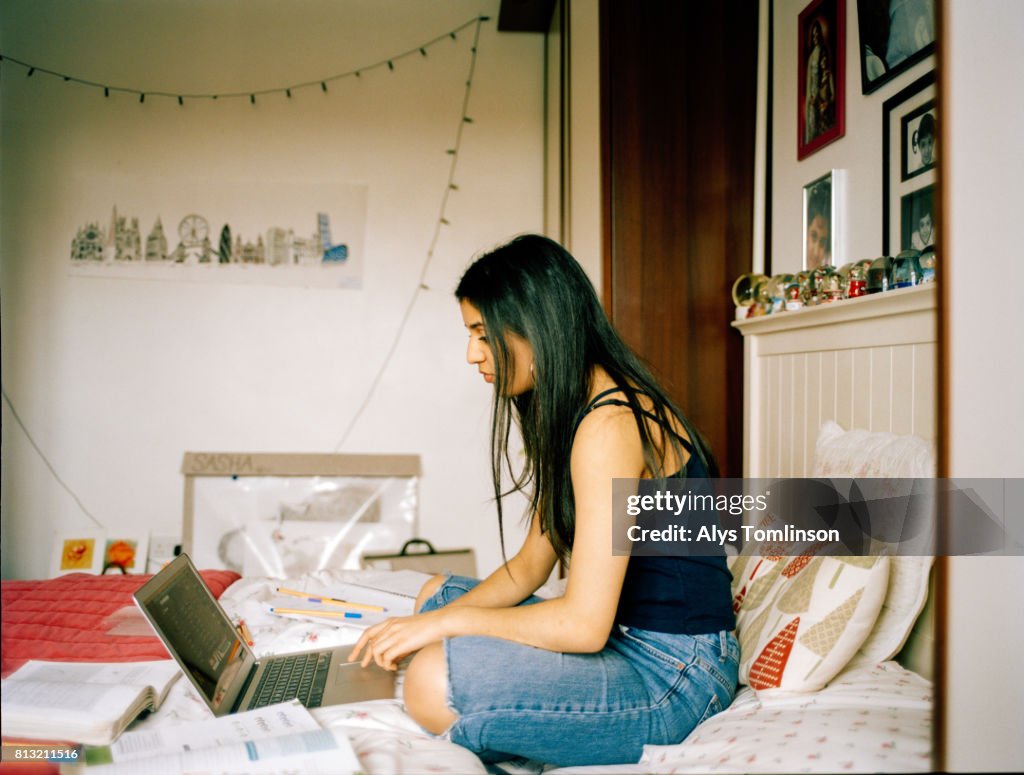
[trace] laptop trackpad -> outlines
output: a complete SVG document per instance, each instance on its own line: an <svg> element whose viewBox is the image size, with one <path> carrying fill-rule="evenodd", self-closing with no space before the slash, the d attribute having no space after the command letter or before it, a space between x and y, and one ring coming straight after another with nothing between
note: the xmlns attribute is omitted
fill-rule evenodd
<svg viewBox="0 0 1024 775"><path fill-rule="evenodd" d="M336 704L374 699L395 698L395 672L384 670L375 665L363 668L357 663L340 663L336 666L333 690L328 692L324 704Z"/></svg>

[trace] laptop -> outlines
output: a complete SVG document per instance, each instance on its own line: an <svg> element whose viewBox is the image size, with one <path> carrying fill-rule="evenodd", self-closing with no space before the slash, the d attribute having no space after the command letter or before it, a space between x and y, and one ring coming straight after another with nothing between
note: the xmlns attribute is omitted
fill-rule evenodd
<svg viewBox="0 0 1024 775"><path fill-rule="evenodd" d="M346 660L352 646L278 655L258 659L242 639L221 605L212 595L188 556L182 553L133 594L135 601L165 646L216 716L222 716L296 698L309 708L395 696L395 674L372 664L365 669Z"/></svg>

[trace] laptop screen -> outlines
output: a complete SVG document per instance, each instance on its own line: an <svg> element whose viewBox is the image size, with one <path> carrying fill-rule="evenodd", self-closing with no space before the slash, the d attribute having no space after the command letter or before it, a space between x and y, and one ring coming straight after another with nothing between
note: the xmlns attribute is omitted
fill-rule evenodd
<svg viewBox="0 0 1024 775"><path fill-rule="evenodd" d="M240 671L248 671L252 664L250 653L241 642L238 634L185 555L182 555L138 591L136 599L170 651L190 677L216 714L227 712L241 687Z"/></svg>

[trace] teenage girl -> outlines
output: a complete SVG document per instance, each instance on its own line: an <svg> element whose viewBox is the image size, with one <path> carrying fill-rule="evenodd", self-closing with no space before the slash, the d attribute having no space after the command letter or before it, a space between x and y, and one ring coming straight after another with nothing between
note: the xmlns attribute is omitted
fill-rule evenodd
<svg viewBox="0 0 1024 775"><path fill-rule="evenodd" d="M613 553L612 482L615 478L707 477L717 475L713 461L698 434L612 328L583 269L567 251L547 238L526 234L474 261L455 290L469 339L467 360L494 389L491 443L493 483L500 527L505 473L512 467L508 436L514 419L521 434L526 458L521 471L512 473L511 488L528 493L531 515L527 537L518 552L483 581L459 577L435 577L424 586L414 616L391 619L366 630L349 658L395 670L402 658L415 653L404 678L404 701L409 714L426 730L468 748L486 761L523 757L561 766L637 762L645 744L678 744L697 724L730 704L736 688L739 650L733 631L729 574L724 557L617 556ZM560 560L570 567L563 596L546 600L533 596Z"/></svg>

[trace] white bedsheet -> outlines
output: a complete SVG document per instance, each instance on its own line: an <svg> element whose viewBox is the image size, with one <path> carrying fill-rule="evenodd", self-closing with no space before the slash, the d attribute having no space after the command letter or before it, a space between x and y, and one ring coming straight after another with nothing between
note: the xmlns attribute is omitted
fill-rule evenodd
<svg viewBox="0 0 1024 775"><path fill-rule="evenodd" d="M553 768L534 762L516 762L504 766L507 772L558 775L718 772L926 772L931 770L932 688L930 682L892 662L846 669L827 688L811 694L757 693L745 687L729 709L707 721L677 746L647 746L640 763L616 766ZM426 734L410 719L397 698L315 709L312 714L325 726L346 731L368 775L418 775L422 773L469 775L488 772L478 758L463 748ZM276 585L312 590L329 588L331 583L358 579L358 570L315 573L298 580L242 579L230 587L220 599L229 614L243 617L252 631L259 655L354 643L360 630L350 626L299 621L275 616L266 610ZM178 681L161 710L140 722L140 726L172 724L209 717L208 709L186 681Z"/></svg>

